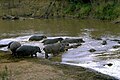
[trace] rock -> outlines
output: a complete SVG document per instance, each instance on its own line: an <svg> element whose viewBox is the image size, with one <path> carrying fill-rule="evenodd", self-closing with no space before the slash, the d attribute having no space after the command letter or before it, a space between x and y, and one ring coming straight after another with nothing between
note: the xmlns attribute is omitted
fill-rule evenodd
<svg viewBox="0 0 120 80"><path fill-rule="evenodd" d="M98 40L102 40L102 38L96 37L92 37L92 39Z"/></svg>
<svg viewBox="0 0 120 80"><path fill-rule="evenodd" d="M97 50L93 49L90 49L89 52L95 52Z"/></svg>
<svg viewBox="0 0 120 80"><path fill-rule="evenodd" d="M104 45L108 44L106 43L108 42L104 40L101 44Z"/></svg>
<svg viewBox="0 0 120 80"><path fill-rule="evenodd" d="M114 64L110 63L107 63L109 64L104 64L104 67L106 65L110 67Z"/></svg>
<svg viewBox="0 0 120 80"><path fill-rule="evenodd" d="M113 21L114 24L116 24L120 23L120 20L117 20Z"/></svg>
<svg viewBox="0 0 120 80"><path fill-rule="evenodd" d="M20 18L17 16L5 15L1 18L4 20L18 20Z"/></svg>
<svg viewBox="0 0 120 80"><path fill-rule="evenodd" d="M116 45L112 47L114 48L117 49L115 48L120 48L120 45Z"/></svg>

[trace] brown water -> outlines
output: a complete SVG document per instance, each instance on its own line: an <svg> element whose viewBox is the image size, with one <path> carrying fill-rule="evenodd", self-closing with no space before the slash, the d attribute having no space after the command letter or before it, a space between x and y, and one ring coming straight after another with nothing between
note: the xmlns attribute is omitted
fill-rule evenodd
<svg viewBox="0 0 120 80"><path fill-rule="evenodd" d="M93 20L84 20L68 19L29 19L25 20L20 20L12 21L0 20L0 38L7 37L23 35L34 34L44 34L48 36L74 36L72 37L77 36L79 36L84 35L84 31L86 33L87 31L90 35L95 36L100 36L98 37L103 36L110 35L119 36L120 34L120 25L118 24L113 24L109 22L105 21Z"/></svg>

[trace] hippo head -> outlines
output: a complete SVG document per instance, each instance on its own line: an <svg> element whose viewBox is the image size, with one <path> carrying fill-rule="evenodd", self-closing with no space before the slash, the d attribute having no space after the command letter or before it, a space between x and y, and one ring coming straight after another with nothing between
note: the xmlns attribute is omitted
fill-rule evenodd
<svg viewBox="0 0 120 80"><path fill-rule="evenodd" d="M48 38L44 35L41 37L46 38Z"/></svg>
<svg viewBox="0 0 120 80"><path fill-rule="evenodd" d="M62 38L58 38L59 41L62 41L64 39Z"/></svg>
<svg viewBox="0 0 120 80"><path fill-rule="evenodd" d="M86 42L82 39L78 39L77 38L78 42L82 43Z"/></svg>
<svg viewBox="0 0 120 80"><path fill-rule="evenodd" d="M37 52L41 53L41 51L39 47L37 46L35 46Z"/></svg>
<svg viewBox="0 0 120 80"><path fill-rule="evenodd" d="M10 46L13 42L12 40L9 44L8 42L8 48L9 50Z"/></svg>

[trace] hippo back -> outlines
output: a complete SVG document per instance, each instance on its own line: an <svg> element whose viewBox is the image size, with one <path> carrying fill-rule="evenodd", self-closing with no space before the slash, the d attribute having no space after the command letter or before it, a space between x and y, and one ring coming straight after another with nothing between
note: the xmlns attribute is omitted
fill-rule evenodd
<svg viewBox="0 0 120 80"><path fill-rule="evenodd" d="M16 41L13 41L8 44L8 48L11 50L15 50L21 46L21 44L20 43Z"/></svg>
<svg viewBox="0 0 120 80"><path fill-rule="evenodd" d="M48 44L52 44L56 43L60 41L60 42L64 39L62 38L56 38L54 39L47 39L42 42L43 44L44 42L44 45Z"/></svg>
<svg viewBox="0 0 120 80"><path fill-rule="evenodd" d="M39 41L47 37L43 35L44 36L31 36L29 39L29 41Z"/></svg>
<svg viewBox="0 0 120 80"><path fill-rule="evenodd" d="M37 52L41 52L40 48L36 46L22 45L24 46L19 47L16 51L17 55L20 56L28 56L32 54L36 54Z"/></svg>

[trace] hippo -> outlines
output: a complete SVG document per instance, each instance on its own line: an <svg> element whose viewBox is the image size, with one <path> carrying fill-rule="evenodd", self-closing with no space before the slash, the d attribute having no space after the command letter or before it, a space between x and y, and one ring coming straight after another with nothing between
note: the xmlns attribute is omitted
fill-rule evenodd
<svg viewBox="0 0 120 80"><path fill-rule="evenodd" d="M43 38L48 38L44 35L38 36L39 35L34 35L30 37L29 40L30 41L39 41L45 39Z"/></svg>
<svg viewBox="0 0 120 80"><path fill-rule="evenodd" d="M73 39L67 38L63 40L62 39L61 43L84 43L86 41L82 41L84 40L80 38L78 39Z"/></svg>
<svg viewBox="0 0 120 80"><path fill-rule="evenodd" d="M13 41L9 43L8 46L8 50L9 48L12 52L12 55L15 56L16 56L16 49L20 47L22 45L20 43L16 41Z"/></svg>
<svg viewBox="0 0 120 80"><path fill-rule="evenodd" d="M48 44L52 44L56 43L60 41L60 42L64 39L62 38L56 38L54 39L47 39L42 42L43 44L44 42L44 45Z"/></svg>
<svg viewBox="0 0 120 80"><path fill-rule="evenodd" d="M66 43L56 43L54 44L50 44L45 46L43 49L45 52L45 58L48 59L49 55L48 57L48 53L50 53L54 55L52 56L56 56L61 52L63 52L69 50L66 48L70 45Z"/></svg>
<svg viewBox="0 0 120 80"><path fill-rule="evenodd" d="M21 46L16 50L17 57L19 57L30 56L30 54L32 58L34 54L36 58L37 56L36 52L37 54L37 52L41 53L41 51L39 47L38 46L34 46L25 45Z"/></svg>

